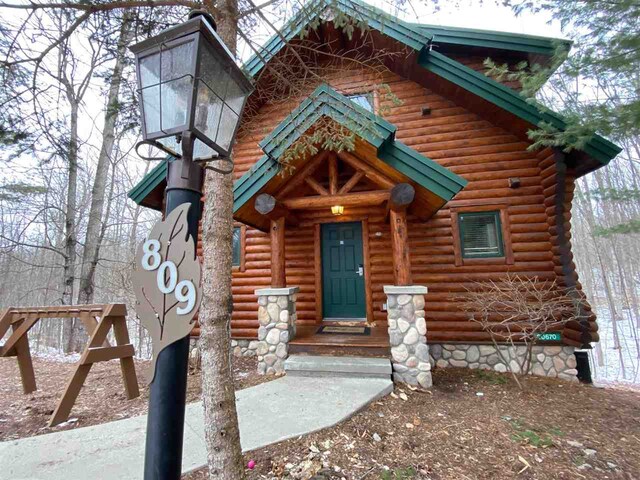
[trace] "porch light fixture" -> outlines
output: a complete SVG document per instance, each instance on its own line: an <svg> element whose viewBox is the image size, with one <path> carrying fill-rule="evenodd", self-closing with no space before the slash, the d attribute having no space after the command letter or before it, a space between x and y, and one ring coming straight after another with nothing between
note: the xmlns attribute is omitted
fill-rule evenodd
<svg viewBox="0 0 640 480"><path fill-rule="evenodd" d="M137 145L136 150L142 145L151 145L175 157L192 156L192 161L225 161L217 170L229 174L234 166L229 159L231 149L246 99L252 90L252 84L236 64L232 55L215 31L215 22L209 14L199 11L193 11L186 22L166 30L154 37L130 47L135 56L138 84L138 89L142 112L142 141Z"/></svg>
<svg viewBox="0 0 640 480"><path fill-rule="evenodd" d="M344 206L340 205L333 205L335 206L331 206L331 210L332 214L338 216L343 214L344 212Z"/></svg>

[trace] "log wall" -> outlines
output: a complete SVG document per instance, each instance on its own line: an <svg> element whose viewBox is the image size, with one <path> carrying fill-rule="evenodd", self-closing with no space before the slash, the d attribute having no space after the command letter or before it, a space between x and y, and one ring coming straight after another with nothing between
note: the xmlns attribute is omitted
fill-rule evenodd
<svg viewBox="0 0 640 480"><path fill-rule="evenodd" d="M354 70L327 81L341 93L356 93L364 91L383 80L403 102L403 106L392 106L386 119L398 127L396 138L468 180L468 186L426 223L409 216L409 238L413 283L429 287L425 308L429 342L487 341L489 337L457 308L455 297L474 281L491 279L497 280L507 271L548 279L557 278L560 259L554 235L557 222L548 205L555 192L549 189L554 173L548 156L527 151L528 144L500 127L456 104L455 99L445 98L422 86L387 71L383 79L361 70ZM456 267L450 208L472 209L493 204L506 211L509 227L504 239L512 244L513 262L508 265L505 259L477 259ZM299 215L300 226L286 228L286 277L288 286L299 286L298 319L299 324L311 324L319 320L320 309L316 302L318 262L314 262L317 222L336 221L327 208L322 211L305 211ZM234 310L232 320L232 333L235 338L257 336L257 298L253 293L255 289L269 286L271 277L269 235L247 227L244 255L244 272L234 268L233 279ZM367 219L370 256L368 262L372 303L369 309L369 321L386 328L386 315L381 306L387 300L382 287L393 283L390 231L383 209L348 209L340 221ZM263 154L258 144L302 99L264 105L245 125L235 148L236 179L245 173ZM509 188L509 178L520 178L520 188ZM570 210L571 192L566 191L565 210ZM423 115L424 106L432 108L430 115Z"/></svg>

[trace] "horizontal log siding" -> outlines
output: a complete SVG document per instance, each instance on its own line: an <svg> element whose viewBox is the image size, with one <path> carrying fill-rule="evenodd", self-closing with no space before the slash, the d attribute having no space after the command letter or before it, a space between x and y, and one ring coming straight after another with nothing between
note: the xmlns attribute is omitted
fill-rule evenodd
<svg viewBox="0 0 640 480"><path fill-rule="evenodd" d="M345 93L365 92L370 85L385 82L404 103L400 106L391 106L386 119L397 126L398 139L467 179L471 183L453 199L454 205L468 202L489 203L498 201L507 205L515 263L511 265L500 259L489 259L479 264L455 267L450 210L448 204L425 224L409 215L409 239L414 283L429 286L425 309L430 341L487 341L488 337L457 308L454 296L474 281L500 278L508 270L545 279L556 278L540 167L541 161L535 154L527 151L528 145L506 131L492 124L489 118L482 118L423 87L387 71L382 78L357 70L328 81L336 89ZM257 299L253 292L256 288L268 286L270 281L270 249L268 235L247 227L244 272L233 271L234 310L232 320L233 337L255 337L257 330ZM316 322L313 222L333 220L328 211L300 213L300 227L287 227L286 238L287 286L300 286L298 318L301 325ZM386 299L382 287L393 282L389 225L384 220L384 211L367 209L364 211L348 211L342 220L368 218L374 319L378 326L386 326L386 313L381 310ZM245 173L263 154L257 144L297 105L298 101L276 104L267 104L245 125L235 148L235 178ZM512 190L508 185L509 177L520 177L522 187ZM421 115L424 105L431 108L430 115Z"/></svg>
<svg viewBox="0 0 640 480"><path fill-rule="evenodd" d="M475 55L448 54L449 57L470 68L484 74L489 70L484 64L485 59L490 58L496 65L501 66L507 63L510 71L516 71L516 67L519 61L515 61L506 57L498 55L483 55L485 56ZM509 80L505 78L498 78L495 76L490 76L495 80L513 89L520 91L522 86L519 80Z"/></svg>

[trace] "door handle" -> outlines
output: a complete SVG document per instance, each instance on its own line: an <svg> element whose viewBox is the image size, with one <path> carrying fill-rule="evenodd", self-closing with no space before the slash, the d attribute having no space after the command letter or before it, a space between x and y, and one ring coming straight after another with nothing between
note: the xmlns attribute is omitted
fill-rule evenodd
<svg viewBox="0 0 640 480"><path fill-rule="evenodd" d="M363 265L359 265L357 271L357 272L359 276L363 276L364 272L364 270Z"/></svg>

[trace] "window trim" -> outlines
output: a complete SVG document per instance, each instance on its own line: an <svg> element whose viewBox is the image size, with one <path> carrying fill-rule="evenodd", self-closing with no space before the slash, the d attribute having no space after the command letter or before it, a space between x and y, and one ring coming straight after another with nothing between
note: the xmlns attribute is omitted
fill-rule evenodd
<svg viewBox="0 0 640 480"><path fill-rule="evenodd" d="M509 217L507 204L481 204L472 206L456 207L450 207L451 224L453 241L455 266L461 266L479 264L504 264L511 265L515 263L512 245L510 220ZM482 256L464 257L463 253L459 215L471 213L483 213L486 212L497 212L500 226L499 232L502 242L502 255L498 256Z"/></svg>
<svg viewBox="0 0 640 480"><path fill-rule="evenodd" d="M359 91L355 92L343 93L343 94L347 99L351 100L351 97L362 96L370 96L372 104L372 109L371 113L377 114L378 108L378 96L376 90L368 90L366 91ZM365 107L360 107L363 108Z"/></svg>
<svg viewBox="0 0 640 480"><path fill-rule="evenodd" d="M504 244L502 232L502 223L500 219L500 210L492 210L494 211L478 212L459 212L459 216L458 220L459 224L459 231L462 249L461 253L464 259L473 258L489 258L504 257ZM496 228L497 240L496 238L497 246L497 253L492 253L488 252L476 254L468 254L462 241L465 235L465 224L462 220L464 218L481 217L479 216L493 217Z"/></svg>
<svg viewBox="0 0 640 480"><path fill-rule="evenodd" d="M232 270L236 271L244 272L246 269L245 259L246 237L246 225L234 225L233 229L240 229L239 254L239 263L234 265L233 260L233 250L232 253Z"/></svg>

